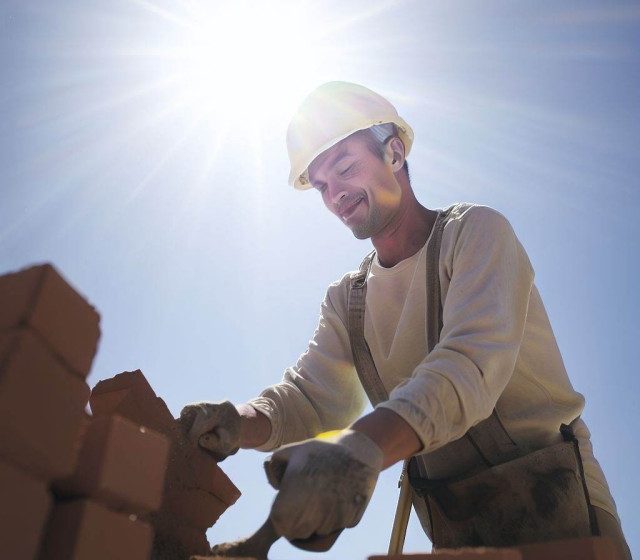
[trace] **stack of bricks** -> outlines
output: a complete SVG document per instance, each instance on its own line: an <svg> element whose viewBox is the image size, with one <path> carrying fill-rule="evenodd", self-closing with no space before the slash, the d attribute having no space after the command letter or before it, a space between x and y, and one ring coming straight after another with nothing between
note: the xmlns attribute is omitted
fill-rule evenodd
<svg viewBox="0 0 640 560"><path fill-rule="evenodd" d="M0 549L6 558L33 558L36 554L54 501L50 489L52 481L73 474L79 451L77 444L85 415L84 411L90 390L86 380L96 349L99 336L99 315L49 266L45 265L0 277L0 462Z"/></svg>
<svg viewBox="0 0 640 560"><path fill-rule="evenodd" d="M512 548L470 548L443 550L431 553L420 553L370 556L368 560L621 560L621 559L611 540L605 537L589 537L523 545Z"/></svg>
<svg viewBox="0 0 640 560"><path fill-rule="evenodd" d="M117 415L98 418L86 418L86 428L79 441L79 459L72 476L54 481L53 488L56 497L60 500L51 517L43 546L42 560L96 558L126 558L132 560L145 560L150 557L153 535L151 525L141 520L144 516L160 507L170 442L166 437Z"/></svg>
<svg viewBox="0 0 640 560"><path fill-rule="evenodd" d="M0 549L3 558L53 560L111 560L186 559L192 554L209 551L204 531L240 496L239 491L206 454L186 444L164 402L157 398L140 372L125 373L98 384L91 397L93 416L85 412L91 391L86 382L100 334L98 313L49 265L41 265L0 277L0 506Z"/></svg>
<svg viewBox="0 0 640 560"><path fill-rule="evenodd" d="M156 396L141 371L122 373L112 378L98 383L92 392L90 401L93 414L98 418L110 414L119 414L135 422L151 427L170 439L171 447L161 509L148 517L155 529L153 560L172 560L210 552L205 530L213 525L222 513L239 498L240 493L217 464L207 453L188 443L163 400Z"/></svg>

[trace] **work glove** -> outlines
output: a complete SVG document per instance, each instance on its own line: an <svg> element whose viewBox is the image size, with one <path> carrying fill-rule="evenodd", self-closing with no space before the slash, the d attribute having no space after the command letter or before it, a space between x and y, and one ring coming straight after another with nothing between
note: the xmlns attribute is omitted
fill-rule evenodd
<svg viewBox="0 0 640 560"><path fill-rule="evenodd" d="M300 443L288 445L275 452L264 464L269 482L278 492L271 509L270 518L277 533L292 541L327 535L343 529L357 525L366 509L383 465L383 452L366 434L348 429L329 433Z"/></svg>
<svg viewBox="0 0 640 560"><path fill-rule="evenodd" d="M183 408L178 420L183 432L192 444L201 447L217 460L221 461L238 451L240 444L240 435L241 417L233 404L227 401L217 403L205 402L189 404Z"/></svg>

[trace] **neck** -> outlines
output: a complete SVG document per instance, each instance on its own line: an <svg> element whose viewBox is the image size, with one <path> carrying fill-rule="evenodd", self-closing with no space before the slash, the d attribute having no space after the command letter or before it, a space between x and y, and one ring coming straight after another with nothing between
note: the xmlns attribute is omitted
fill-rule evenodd
<svg viewBox="0 0 640 560"><path fill-rule="evenodd" d="M415 203L408 206L389 227L371 239L376 250L379 262L384 268L389 268L414 255L424 246L428 238L438 213L421 205L414 199Z"/></svg>

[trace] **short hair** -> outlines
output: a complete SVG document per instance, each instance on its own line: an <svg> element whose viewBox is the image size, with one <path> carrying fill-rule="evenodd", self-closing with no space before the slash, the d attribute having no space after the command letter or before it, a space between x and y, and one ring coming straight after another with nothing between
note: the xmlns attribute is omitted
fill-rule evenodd
<svg viewBox="0 0 640 560"><path fill-rule="evenodd" d="M368 147L372 153L382 160L384 159L385 147L387 142L394 137L398 137L398 131L397 126L393 123L382 123L384 124L374 125L361 131L365 136L366 142ZM410 183L409 166L405 157L403 168Z"/></svg>

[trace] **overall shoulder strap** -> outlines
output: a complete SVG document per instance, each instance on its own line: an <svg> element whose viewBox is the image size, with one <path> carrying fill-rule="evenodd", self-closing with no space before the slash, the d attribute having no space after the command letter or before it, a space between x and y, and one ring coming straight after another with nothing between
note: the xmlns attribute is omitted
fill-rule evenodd
<svg viewBox="0 0 640 560"><path fill-rule="evenodd" d="M388 394L380 378L364 335L364 318L365 314L366 280L376 251L372 251L363 261L358 272L351 275L348 294L348 322L347 326L354 363L360 381L372 405L375 406L379 403L388 400Z"/></svg>
<svg viewBox="0 0 640 560"><path fill-rule="evenodd" d="M442 319L442 314L441 291L439 277L439 263L440 253L443 231L449 217L450 209L438 213L427 245L426 264L426 292L427 310L426 325L427 353L431 352L438 343L443 324Z"/></svg>

